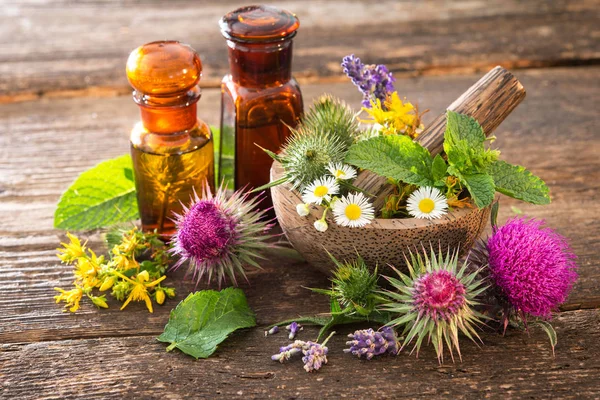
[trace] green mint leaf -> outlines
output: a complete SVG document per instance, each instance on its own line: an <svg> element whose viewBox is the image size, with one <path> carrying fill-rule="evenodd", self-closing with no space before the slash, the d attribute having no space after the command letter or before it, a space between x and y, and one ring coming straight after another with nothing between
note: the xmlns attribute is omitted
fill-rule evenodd
<svg viewBox="0 0 600 400"><path fill-rule="evenodd" d="M447 171L447 165L444 159L438 154L434 158L432 164L432 177L435 182L441 181L445 178Z"/></svg>
<svg viewBox="0 0 600 400"><path fill-rule="evenodd" d="M495 191L494 181L490 175L484 174L480 174L464 175L459 172L454 170L451 165L448 170L450 174L459 178L460 180L468 190L473 200L478 208L483 208L488 206L493 202Z"/></svg>
<svg viewBox="0 0 600 400"><path fill-rule="evenodd" d="M543 180L533 174L525 168L521 166L509 164L500 160L491 164L488 168L488 173L493 177L497 191L511 197L531 203L541 205L550 203L549 190Z"/></svg>
<svg viewBox="0 0 600 400"><path fill-rule="evenodd" d="M108 226L116 223L130 221L138 218L138 210L133 173L132 161L130 155L125 155L101 163L81 174L60 198L54 217L54 228L76 230L93 229Z"/></svg>
<svg viewBox="0 0 600 400"><path fill-rule="evenodd" d="M191 294L179 304L170 314L169 320L163 333L158 337L159 341L169 343L167 351L177 348L189 355L196 358L207 358L214 353L218 345L237 329L254 327L256 323L254 314L248 305L245 295L241 289L227 288L219 292L212 290L205 290Z"/></svg>
<svg viewBox="0 0 600 400"><path fill-rule="evenodd" d="M485 173L486 166L498 159L499 153L497 150L493 150L485 149L484 143L486 139L485 133L477 120L467 115L457 113L452 111L448 111L446 130L444 136L444 150L448 157L449 164L454 166L464 174L478 174Z"/></svg>
<svg viewBox="0 0 600 400"><path fill-rule="evenodd" d="M429 151L406 136L400 135L390 135L374 137L357 143L351 146L344 161L357 167L369 170L379 175L419 186L433 186L432 167L432 159Z"/></svg>

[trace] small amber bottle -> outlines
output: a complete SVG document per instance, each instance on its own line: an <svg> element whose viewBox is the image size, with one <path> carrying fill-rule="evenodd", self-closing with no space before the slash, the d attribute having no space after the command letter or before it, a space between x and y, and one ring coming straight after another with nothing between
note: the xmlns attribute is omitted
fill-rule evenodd
<svg viewBox="0 0 600 400"><path fill-rule="evenodd" d="M191 47L175 41L162 41L145 44L132 51L127 62L126 70L128 79L134 89L133 96L141 111L141 122L135 125L131 133L131 148L139 209L143 231L157 231L165 240L175 233L174 214L182 211L181 202L188 204L195 188L198 194L202 193L202 185L206 182L214 190L214 163L213 144L209 126L197 118L197 102L202 94L198 85L202 71L201 59Z"/></svg>
<svg viewBox="0 0 600 400"><path fill-rule="evenodd" d="M235 189L245 187L256 188L269 182L269 171L273 161L259 146L277 153L290 134L289 126L296 127L303 111L303 103L300 88L291 75L292 53L292 40L299 26L299 21L293 13L269 6L247 6L228 13L219 22L222 34L228 40L230 72L222 81L221 138L220 179L228 179ZM271 206L269 197L263 206Z"/></svg>

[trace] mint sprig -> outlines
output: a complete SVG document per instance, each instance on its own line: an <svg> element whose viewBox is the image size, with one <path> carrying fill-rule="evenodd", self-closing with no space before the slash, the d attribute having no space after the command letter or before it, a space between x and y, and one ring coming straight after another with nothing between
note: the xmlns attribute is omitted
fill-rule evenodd
<svg viewBox="0 0 600 400"><path fill-rule="evenodd" d="M254 327L256 323L254 314L248 305L245 295L241 289L227 288L219 292L212 290L205 290L191 294L185 299L171 312L169 320L163 333L158 337L159 341L169 343L167 351L177 348L183 352L195 358L207 358L214 353L218 345L237 329Z"/></svg>
<svg viewBox="0 0 600 400"><path fill-rule="evenodd" d="M493 203L495 191L533 204L548 204L550 200L548 188L542 180L523 167L509 164L498 159L499 151L485 148L486 136L480 124L470 116L448 111L446 129L444 135L444 150L447 156L447 163L440 154L432 158L428 150L406 136L397 135L377 136L357 143L351 146L345 159L347 163L396 181L418 186L432 186L441 189L447 186L450 193L454 184L448 177L457 177L462 186L467 189L476 206L483 209Z"/></svg>
<svg viewBox="0 0 600 400"><path fill-rule="evenodd" d="M77 178L60 198L54 217L54 228L74 230L93 229L112 225L121 222L131 221L139 217L131 157L127 154L123 156L103 162L84 172Z"/></svg>

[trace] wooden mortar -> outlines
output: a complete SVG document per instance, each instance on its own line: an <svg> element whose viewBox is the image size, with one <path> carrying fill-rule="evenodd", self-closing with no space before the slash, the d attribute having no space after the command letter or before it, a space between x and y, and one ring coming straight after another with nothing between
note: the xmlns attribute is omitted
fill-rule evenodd
<svg viewBox="0 0 600 400"><path fill-rule="evenodd" d="M452 103L447 109L460 113L469 115L478 120L488 137L525 97L526 93L521 83L508 71L502 67L498 66L491 70ZM376 210L380 210L385 203L386 197L393 193L394 187L387 183L387 179L368 171L362 171L358 175L353 184L369 193L374 195L373 202ZM432 156L443 152L444 133L446 126L446 114L444 113L436 117L419 136L416 140L429 150Z"/></svg>

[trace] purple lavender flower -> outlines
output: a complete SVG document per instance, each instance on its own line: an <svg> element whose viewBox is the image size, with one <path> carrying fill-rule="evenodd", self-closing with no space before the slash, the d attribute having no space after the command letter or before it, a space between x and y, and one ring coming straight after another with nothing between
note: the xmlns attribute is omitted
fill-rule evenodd
<svg viewBox="0 0 600 400"><path fill-rule="evenodd" d="M275 334L279 332L279 326L275 326L270 329L266 331L265 332L265 337L271 335Z"/></svg>
<svg viewBox="0 0 600 400"><path fill-rule="evenodd" d="M570 248L565 238L551 229L544 227L544 221L514 217L503 226L495 229L487 244L490 278L502 297L518 312L544 318L551 318L551 311L565 301L577 277L576 257Z"/></svg>
<svg viewBox="0 0 600 400"><path fill-rule="evenodd" d="M304 364L304 369L308 372L319 370L323 364L327 364L327 358L328 348L325 346L314 342L306 342L307 347L303 351L304 356L302 360Z"/></svg>
<svg viewBox="0 0 600 400"><path fill-rule="evenodd" d="M306 345L306 342L297 340L295 342L289 345L281 347L278 354L271 356L272 361L278 361L282 363L287 360L289 360L292 356L296 354L301 353Z"/></svg>
<svg viewBox="0 0 600 400"><path fill-rule="evenodd" d="M325 345L336 332L332 332L321 344L314 342L297 340L291 344L280 348L279 353L271 356L272 360L282 363L288 360L296 354L302 353L303 357L304 369L308 372L319 370L323 364L327 364L327 357L328 349Z"/></svg>
<svg viewBox="0 0 600 400"><path fill-rule="evenodd" d="M360 358L364 356L367 360L371 360L375 356L387 353L394 355L398 353L399 349L398 344L398 340L395 332L392 327L386 326L377 331L372 329L358 330L347 336L353 339L345 343L351 346L349 349L344 349L344 352L353 354Z"/></svg>
<svg viewBox="0 0 600 400"><path fill-rule="evenodd" d="M298 332L303 330L303 327L299 324L296 322L292 322L292 323L287 326L286 325L286 330L290 330L289 337L290 340L294 339L297 333Z"/></svg>
<svg viewBox="0 0 600 400"><path fill-rule="evenodd" d="M392 75L384 65L364 65L359 58L352 55L344 57L341 65L345 74L350 78L354 85L358 87L363 96L363 106L367 108L371 108L371 99L378 99L383 103L389 93L394 92L394 87L393 83L395 80Z"/></svg>

